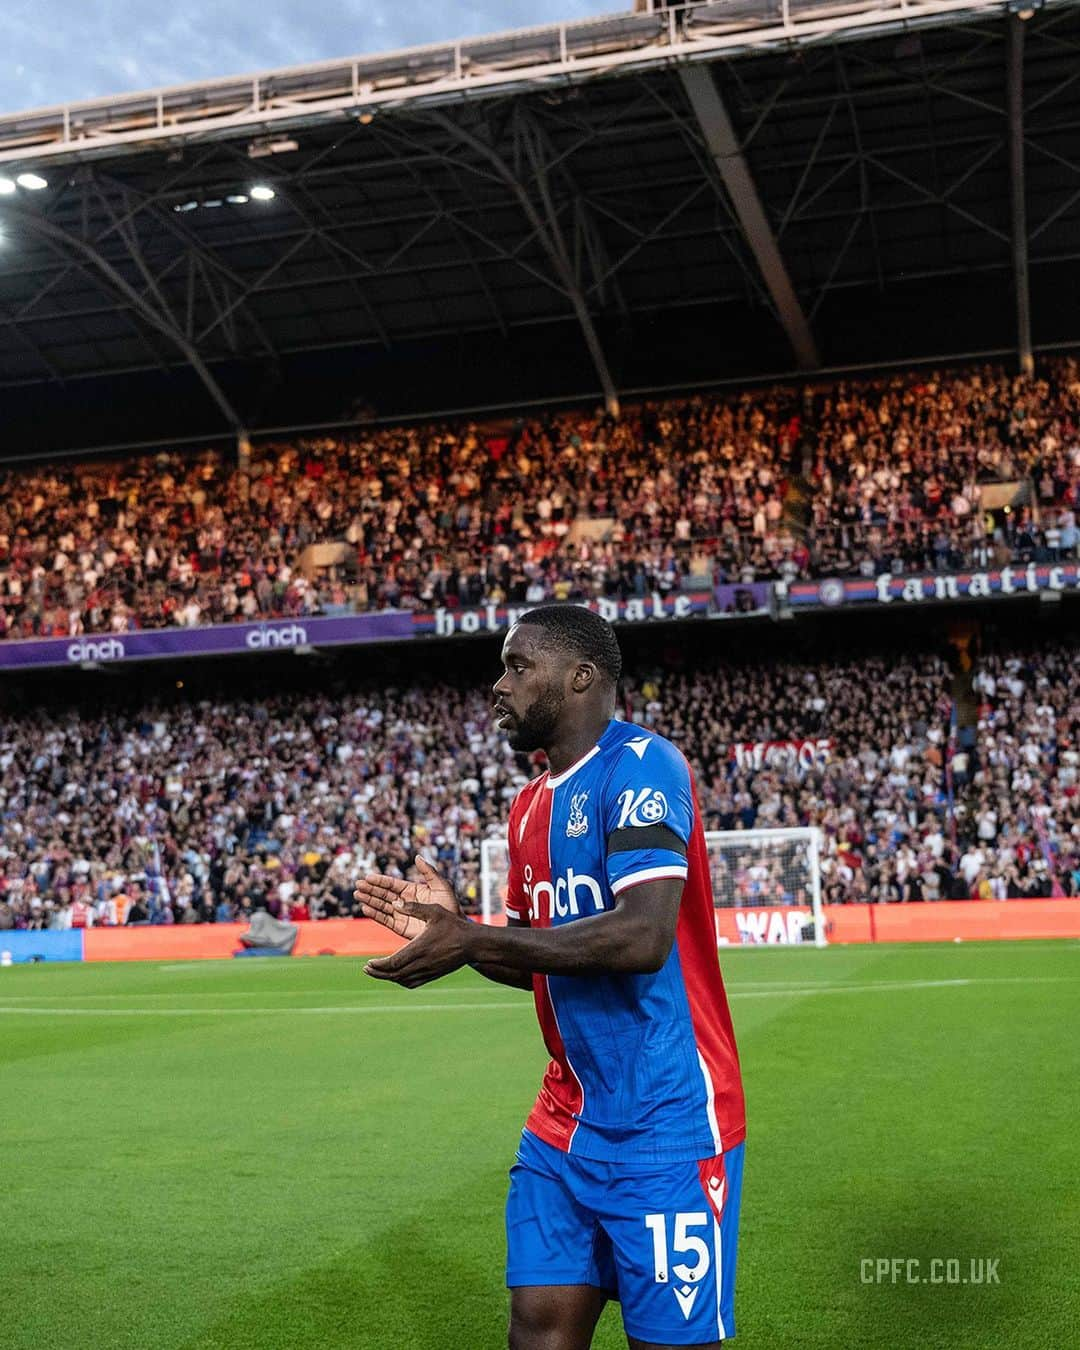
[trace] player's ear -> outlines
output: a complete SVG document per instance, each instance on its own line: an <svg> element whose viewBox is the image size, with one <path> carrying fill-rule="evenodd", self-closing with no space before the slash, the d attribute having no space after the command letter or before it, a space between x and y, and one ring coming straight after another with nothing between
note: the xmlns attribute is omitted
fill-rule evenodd
<svg viewBox="0 0 1080 1350"><path fill-rule="evenodd" d="M596 676L596 668L591 662L581 662L576 667L571 678L571 687L576 693L584 692L594 684Z"/></svg>

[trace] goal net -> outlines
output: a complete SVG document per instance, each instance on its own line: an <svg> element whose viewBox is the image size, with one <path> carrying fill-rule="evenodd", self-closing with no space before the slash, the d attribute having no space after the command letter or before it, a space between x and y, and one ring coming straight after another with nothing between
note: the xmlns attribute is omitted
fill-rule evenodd
<svg viewBox="0 0 1080 1350"><path fill-rule="evenodd" d="M821 898L820 833L812 827L705 832L716 912L718 944L767 945L809 943L825 947L827 938ZM508 853L505 837L484 839L481 846L481 896L483 921L491 922L503 914L507 887Z"/></svg>

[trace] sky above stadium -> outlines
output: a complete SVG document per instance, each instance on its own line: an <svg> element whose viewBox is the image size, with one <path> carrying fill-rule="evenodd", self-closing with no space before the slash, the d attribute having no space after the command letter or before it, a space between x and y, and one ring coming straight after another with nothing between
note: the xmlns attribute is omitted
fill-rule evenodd
<svg viewBox="0 0 1080 1350"><path fill-rule="evenodd" d="M3 17L4 41L0 49L0 113L313 61L375 52L631 8L630 0L428 0L413 0L409 5L377 5L368 0L317 0L306 4L291 0L179 0L168 6L152 0L6 0Z"/></svg>

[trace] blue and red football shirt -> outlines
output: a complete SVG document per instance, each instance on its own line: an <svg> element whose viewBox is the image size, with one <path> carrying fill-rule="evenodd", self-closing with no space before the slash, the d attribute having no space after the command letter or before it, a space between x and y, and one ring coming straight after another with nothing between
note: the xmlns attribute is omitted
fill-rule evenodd
<svg viewBox="0 0 1080 1350"><path fill-rule="evenodd" d="M507 914L533 926L561 926L614 908L623 891L661 877L684 879L675 943L660 972L576 977L534 974L533 985L538 1017L551 1060L526 1128L554 1147L591 1159L640 1163L690 1161L715 1156L737 1145L745 1135L744 1102L735 1040L717 957L714 910L704 832L689 765L674 744L642 727L611 720L595 747L561 775L543 774L520 790L510 811Z"/></svg>

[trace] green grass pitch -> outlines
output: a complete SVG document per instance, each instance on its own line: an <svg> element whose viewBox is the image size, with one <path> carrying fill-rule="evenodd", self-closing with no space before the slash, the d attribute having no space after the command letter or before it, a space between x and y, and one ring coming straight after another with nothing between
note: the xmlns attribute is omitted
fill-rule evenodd
<svg viewBox="0 0 1080 1350"><path fill-rule="evenodd" d="M493 1350L505 1343L502 1210L508 1165L545 1061L528 998L465 973L412 994L364 978L357 960L19 967L0 970L0 1341L7 1350ZM970 1347L976 1350L1077 1345L1080 1325L1080 942L728 951L723 956L744 1067L750 1118L740 1244L736 1344L745 1347ZM907 1282L863 1282L864 1263L957 1258L970 1280L971 1260L995 1261L996 1284ZM598 1350L624 1345L616 1308L608 1307L595 1340Z"/></svg>

